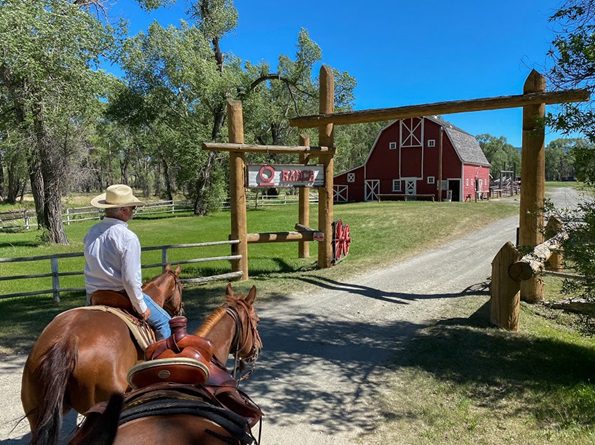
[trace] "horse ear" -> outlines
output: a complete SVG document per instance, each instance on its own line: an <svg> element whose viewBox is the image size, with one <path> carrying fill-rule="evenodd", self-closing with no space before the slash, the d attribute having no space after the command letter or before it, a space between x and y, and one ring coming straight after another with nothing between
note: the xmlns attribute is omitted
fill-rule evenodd
<svg viewBox="0 0 595 445"><path fill-rule="evenodd" d="M181 271L181 267L182 266L178 265L175 270L175 275L178 276L180 275Z"/></svg>
<svg viewBox="0 0 595 445"><path fill-rule="evenodd" d="M257 287L253 286L252 287L247 295L244 299L245 302L249 305L253 305L256 298L256 288Z"/></svg>
<svg viewBox="0 0 595 445"><path fill-rule="evenodd" d="M226 296L233 296L234 294L233 289L231 283L228 283L226 287Z"/></svg>

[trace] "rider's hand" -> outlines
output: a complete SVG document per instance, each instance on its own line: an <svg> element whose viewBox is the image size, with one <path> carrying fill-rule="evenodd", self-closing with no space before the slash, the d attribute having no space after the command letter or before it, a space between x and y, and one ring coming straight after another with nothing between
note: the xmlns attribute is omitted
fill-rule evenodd
<svg viewBox="0 0 595 445"><path fill-rule="evenodd" d="M143 320L147 320L150 317L151 313L150 309L148 307L145 312L141 314Z"/></svg>

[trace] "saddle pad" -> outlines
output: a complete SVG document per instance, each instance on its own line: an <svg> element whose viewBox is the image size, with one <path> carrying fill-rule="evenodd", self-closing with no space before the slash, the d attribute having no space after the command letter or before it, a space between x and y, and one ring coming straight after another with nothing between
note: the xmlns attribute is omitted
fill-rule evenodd
<svg viewBox="0 0 595 445"><path fill-rule="evenodd" d="M205 384L209 376L209 370L207 366L199 361L191 358L178 357L178 358L157 359L137 364L130 369L127 376L128 385L132 388L142 388L156 383L167 382L196 385Z"/></svg>
<svg viewBox="0 0 595 445"><path fill-rule="evenodd" d="M84 310L92 310L112 313L125 322L135 340L143 352L150 344L155 343L156 339L154 331L149 326L146 322L142 321L125 311L120 309L102 305L96 305L94 306L85 306L68 310L58 315L61 315L71 311Z"/></svg>

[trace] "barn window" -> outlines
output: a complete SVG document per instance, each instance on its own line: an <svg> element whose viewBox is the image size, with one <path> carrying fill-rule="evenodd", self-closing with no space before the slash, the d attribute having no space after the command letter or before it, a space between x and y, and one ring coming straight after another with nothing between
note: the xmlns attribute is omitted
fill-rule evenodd
<svg viewBox="0 0 595 445"><path fill-rule="evenodd" d="M430 148L434 148L435 146L435 139L428 139L427 144L428 147Z"/></svg>
<svg viewBox="0 0 595 445"><path fill-rule="evenodd" d="M418 147L422 148L423 134L423 120L420 118L412 118L408 119L404 119L400 121L400 144L402 148L405 147L411 148Z"/></svg>
<svg viewBox="0 0 595 445"><path fill-rule="evenodd" d="M435 177L433 176L428 176L427 179L427 183L430 184L434 184L435 182Z"/></svg>
<svg viewBox="0 0 595 445"><path fill-rule="evenodd" d="M350 183L354 183L356 179L355 173L348 173L347 176L347 182Z"/></svg>
<svg viewBox="0 0 595 445"><path fill-rule="evenodd" d="M397 143L395 142L389 142L389 149L393 150L397 148Z"/></svg>
<svg viewBox="0 0 595 445"><path fill-rule="evenodd" d="M465 186L468 187L469 185L469 178L466 178L465 182Z"/></svg>
<svg viewBox="0 0 595 445"><path fill-rule="evenodd" d="M392 183L392 191L395 192L400 192L401 190L401 180L397 179L394 179Z"/></svg>

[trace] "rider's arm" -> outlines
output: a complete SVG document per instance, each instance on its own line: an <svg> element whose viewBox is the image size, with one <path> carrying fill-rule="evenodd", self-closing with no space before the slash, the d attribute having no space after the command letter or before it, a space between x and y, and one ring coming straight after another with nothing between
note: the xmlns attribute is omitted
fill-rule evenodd
<svg viewBox="0 0 595 445"><path fill-rule="evenodd" d="M144 314L147 310L141 290L142 285L141 270L141 264L140 260L141 256L140 242L136 236L131 236L123 252L122 263L122 279L124 288L129 297L134 309L140 314Z"/></svg>

